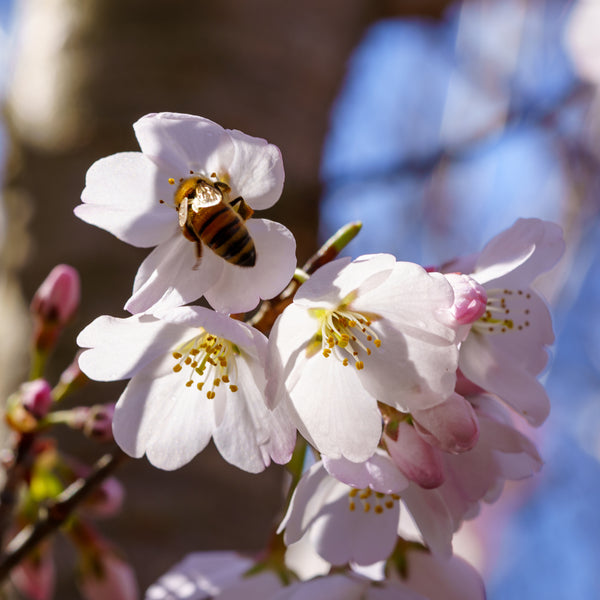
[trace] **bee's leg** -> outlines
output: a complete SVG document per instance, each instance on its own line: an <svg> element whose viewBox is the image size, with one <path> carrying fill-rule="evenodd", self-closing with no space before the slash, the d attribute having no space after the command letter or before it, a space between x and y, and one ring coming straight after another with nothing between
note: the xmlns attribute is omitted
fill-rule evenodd
<svg viewBox="0 0 600 600"><path fill-rule="evenodd" d="M241 196L230 202L230 207L235 208L239 204L237 211L238 215L245 221L252 217L254 212L252 208L248 205Z"/></svg>
<svg viewBox="0 0 600 600"><path fill-rule="evenodd" d="M195 263L193 267L193 270L197 270L200 265L201 260L202 256L202 242L198 239L194 241L196 241L196 256L197 258Z"/></svg>

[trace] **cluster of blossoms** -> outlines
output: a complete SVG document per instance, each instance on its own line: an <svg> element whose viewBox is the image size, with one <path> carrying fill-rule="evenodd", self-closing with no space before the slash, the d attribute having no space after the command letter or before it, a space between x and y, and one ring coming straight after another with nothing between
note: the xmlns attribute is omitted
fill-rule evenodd
<svg viewBox="0 0 600 600"><path fill-rule="evenodd" d="M89 171L77 216L135 246L156 247L138 269L125 318L101 316L79 334L81 371L96 380L130 379L114 410L114 438L125 452L164 469L178 469L206 447L211 438L225 460L249 472L260 472L272 462L287 464L296 448L311 445L318 459L299 478L278 534L286 546L300 544L320 560L318 570L280 564L275 575L236 554L192 555L147 591L147 599L228 597L285 598L484 598L483 588L476 571L452 555L452 537L464 520L475 517L481 503L497 499L505 481L525 478L540 469L541 458L516 421L521 418L538 427L550 412L547 394L537 378L546 365L553 334L549 311L533 284L537 276L553 268L565 249L559 226L535 219L522 219L495 238L477 255L430 269L383 254L331 260L309 274L295 271L295 242L290 232L280 224L253 218L254 211L272 206L281 194L284 176L281 155L275 146L199 117L160 113L146 116L133 125L142 151L118 154L96 162ZM293 277L303 281L269 332L252 326L239 315L280 294ZM187 305L203 297L211 308ZM330 567L347 567L345 573L328 574Z"/></svg>

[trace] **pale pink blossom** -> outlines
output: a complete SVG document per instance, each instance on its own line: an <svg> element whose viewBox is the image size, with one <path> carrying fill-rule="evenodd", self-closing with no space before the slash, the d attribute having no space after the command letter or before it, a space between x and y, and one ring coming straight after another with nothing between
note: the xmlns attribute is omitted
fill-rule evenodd
<svg viewBox="0 0 600 600"><path fill-rule="evenodd" d="M217 448L227 461L249 472L260 472L273 460L282 464L289 460L295 443L295 431L287 417L285 405L269 411L264 400L267 341L264 335L248 325L211 310L199 307L180 307L165 311L160 317L144 314L122 319L104 316L97 319L80 333L77 343L87 349L80 357L81 370L91 378L103 381L125 379L131 380L116 405L113 426L115 440L125 452L137 458L145 454L153 465L165 469L176 469L187 463L206 446L212 437Z"/></svg>
<svg viewBox="0 0 600 600"><path fill-rule="evenodd" d="M255 564L253 560L232 551L221 551L219 552L197 552L188 555L149 587L144 596L144 600L236 600L269 600L283 585L274 572L268 570L249 577L243 577Z"/></svg>
<svg viewBox="0 0 600 600"><path fill-rule="evenodd" d="M26 557L11 571L10 578L12 583L23 596L31 600L51 600L54 595L56 572L51 546L48 542L44 542L37 547L33 552Z"/></svg>
<svg viewBox="0 0 600 600"><path fill-rule="evenodd" d="M487 295L487 307L482 317L471 325L471 329L460 347L459 367L463 375L474 384L484 390L495 394L526 418L531 425L540 425L548 415L550 407L546 391L537 378L546 365L548 358L547 348L554 340L551 317L545 302L532 286L536 278L553 267L561 257L565 247L560 226L537 219L519 219L512 227L498 235L489 242L476 259L470 276L483 287ZM449 270L454 270L455 265L448 265Z"/></svg>
<svg viewBox="0 0 600 600"><path fill-rule="evenodd" d="M392 255L380 254L333 261L316 271L299 289L292 304L286 308L273 327L269 341L269 384L267 390L270 406L289 402L297 429L322 453L333 458L343 456L359 463L373 454L381 438L382 422L378 401L405 412L432 407L441 403L453 393L457 360L456 331L444 322L454 299L452 288L446 279L438 273L429 274L420 266L395 260Z"/></svg>
<svg viewBox="0 0 600 600"><path fill-rule="evenodd" d="M290 280L295 268L295 242L290 232L280 224L262 219L249 219L244 223L255 245L256 257L254 266L243 267L229 262L211 250L203 242L200 246L183 236L174 197L180 183L195 178L206 183L226 203L242 198L252 210L269 209L278 199L283 188L284 172L280 152L276 146L234 130L226 130L208 119L184 114L160 113L147 115L136 122L133 127L142 151L120 153L98 160L88 171L81 204L74 211L84 221L108 230L121 240L138 247L156 247L140 266L135 279L132 296L124 307L135 315L155 307L167 308L188 303L204 296L215 310L228 313L242 312L254 309L261 298L270 298L280 292ZM201 259L198 263L198 248L203 248Z"/></svg>
<svg viewBox="0 0 600 600"><path fill-rule="evenodd" d="M95 554L93 567L84 568L78 581L78 586L84 600L138 600L139 594L137 582L132 567L113 552L109 550L103 550Z"/></svg>

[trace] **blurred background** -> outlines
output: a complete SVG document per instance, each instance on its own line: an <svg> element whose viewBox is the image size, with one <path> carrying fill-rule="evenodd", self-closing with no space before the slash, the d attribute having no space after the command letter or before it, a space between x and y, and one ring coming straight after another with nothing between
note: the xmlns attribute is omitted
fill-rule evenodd
<svg viewBox="0 0 600 600"><path fill-rule="evenodd" d="M600 2L596 0L473 0L460 3L437 0L311 0L293 3L270 0L0 0L0 87L4 108L0 149L2 196L0 223L0 386L4 396L26 375L28 301L44 277L59 261L73 265L82 274L83 298L77 319L65 334L48 373L52 383L72 359L76 333L100 313L121 316L137 267L148 251L133 248L73 217L89 166L101 156L138 148L131 126L142 114L164 110L197 114L279 145L287 174L283 199L263 216L283 222L297 237L299 263L310 256L317 244L349 220L362 219L365 228L348 250L352 254L387 251L401 259L433 264L478 251L487 240L522 216L536 216L561 223L570 247L564 261L541 285L556 314L557 344L545 378L554 408L548 423L534 433L547 464L536 480L517 485L462 533L455 546L482 570L491 600L513 598L600 598L600 514L600 359L600 286L599 109L596 86L600 81ZM260 550L281 502L282 471L274 466L258 477L231 468L211 447L182 470L169 474L150 468L144 459L127 463L120 472L128 493L122 514L101 526L134 565L142 590L189 551L216 549ZM72 577L73 550L58 541L59 599L79 598ZM69 403L115 401L124 384L92 384ZM68 450L92 461L102 450L72 433L61 431L61 443Z"/></svg>

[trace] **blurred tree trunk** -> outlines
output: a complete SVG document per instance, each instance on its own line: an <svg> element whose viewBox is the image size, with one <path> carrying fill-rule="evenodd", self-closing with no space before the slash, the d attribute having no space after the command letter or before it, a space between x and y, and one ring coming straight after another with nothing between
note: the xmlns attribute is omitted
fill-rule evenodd
<svg viewBox="0 0 600 600"><path fill-rule="evenodd" d="M445 2L438 0L426 2L355 0L284 2L280 0L21 0L18 6L19 45L5 113L9 132L9 158L4 191L10 226L7 238L11 256L2 266L5 273L21 264L28 244L22 225L32 211L29 233L32 250L22 272L22 284L27 298L55 264L66 261L82 273L83 303L78 320L67 333L49 374L54 380L73 357L75 333L99 314L123 315L121 307L129 295L136 268L147 252L126 246L107 233L77 221L71 213L83 189L85 172L96 159L119 151L138 150L131 124L145 113L161 111L187 112L208 117L226 127L264 138L282 148L287 178L281 202L265 216L284 222L298 239L298 257L301 262L315 249L320 153L332 103L344 75L346 59L371 20L408 11L439 15ZM264 542L280 502L281 470L272 469L260 476L249 476L229 466L211 449L177 473L164 473L150 468L144 459L128 465L122 472L130 494L122 517L106 525L136 567L142 589L185 553L197 549L258 549ZM87 403L117 400L122 384L93 385L75 400ZM64 442L81 457L95 456L96 449L67 433ZM61 582L60 599L75 593L68 583ZM0 361L3 374L14 372Z"/></svg>

